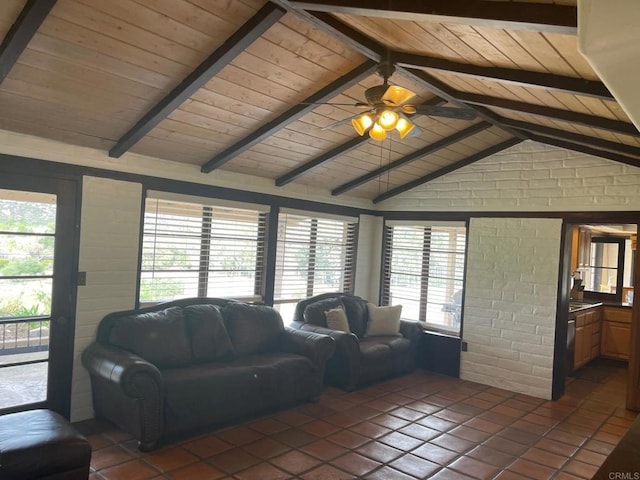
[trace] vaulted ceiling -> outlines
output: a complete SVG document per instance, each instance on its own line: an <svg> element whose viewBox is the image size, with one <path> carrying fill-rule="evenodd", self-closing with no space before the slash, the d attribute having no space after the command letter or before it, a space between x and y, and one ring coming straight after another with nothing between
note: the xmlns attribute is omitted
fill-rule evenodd
<svg viewBox="0 0 640 480"><path fill-rule="evenodd" d="M1 0L0 13L0 128L104 150L116 158L131 152L201 167L204 176L218 169L266 177L285 190L289 184L321 186L334 194L380 201L528 139L640 166L640 134L577 49L575 0L532 2L477 0L394 1L370 0L366 2L343 0L309 2L278 0ZM389 81L417 93L416 104L472 108L478 116L472 121L420 115L410 118L422 130L418 137L401 139L395 133L382 142L359 136L345 119L360 111L349 104L362 101L366 88L383 83L376 70L380 61L390 61L397 68Z"/></svg>

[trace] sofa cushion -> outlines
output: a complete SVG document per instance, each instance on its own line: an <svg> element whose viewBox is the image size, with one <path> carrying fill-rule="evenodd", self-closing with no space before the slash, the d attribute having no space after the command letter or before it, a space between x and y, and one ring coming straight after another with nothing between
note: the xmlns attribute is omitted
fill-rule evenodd
<svg viewBox="0 0 640 480"><path fill-rule="evenodd" d="M314 325L327 328L325 312L337 308L344 308L344 305L340 299L336 297L332 297L315 302L307 306L304 311L303 316L305 322Z"/></svg>
<svg viewBox="0 0 640 480"><path fill-rule="evenodd" d="M279 313L271 307L267 306L247 304L238 302L231 302L222 311L226 327L236 356L273 351L279 344L284 332L284 326Z"/></svg>
<svg viewBox="0 0 640 480"><path fill-rule="evenodd" d="M387 342L377 340L383 337L377 337L379 338L365 339L360 342L360 348L361 360L363 364L383 362L389 360L391 357L391 350Z"/></svg>
<svg viewBox="0 0 640 480"><path fill-rule="evenodd" d="M230 358L233 354L233 349L230 338L226 329L220 306L214 305L202 304L189 306L184 308L184 315L186 319L190 338L193 357L196 362L204 362Z"/></svg>
<svg viewBox="0 0 640 480"><path fill-rule="evenodd" d="M367 306L367 302L361 298L356 296L345 296L340 298L345 307L346 312L351 332L356 334L357 337L361 339L364 338L367 326L368 313Z"/></svg>
<svg viewBox="0 0 640 480"><path fill-rule="evenodd" d="M367 305L369 316L366 334L367 337L385 335L400 335L400 324L402 305L378 307L373 304L369 303Z"/></svg>
<svg viewBox="0 0 640 480"><path fill-rule="evenodd" d="M181 307L171 307L164 310L139 314L128 315L115 319L109 335L109 343L138 355L158 367L177 367L190 365L192 359L191 346L188 338L186 324Z"/></svg>
<svg viewBox="0 0 640 480"><path fill-rule="evenodd" d="M327 327L332 330L337 330L342 331L347 333L351 333L349 324L345 310L339 307L338 308L332 309L325 312Z"/></svg>

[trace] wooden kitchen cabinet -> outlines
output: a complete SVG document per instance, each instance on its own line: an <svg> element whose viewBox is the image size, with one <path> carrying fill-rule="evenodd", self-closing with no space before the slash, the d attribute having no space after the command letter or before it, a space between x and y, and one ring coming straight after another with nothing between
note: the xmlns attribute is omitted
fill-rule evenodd
<svg viewBox="0 0 640 480"><path fill-rule="evenodd" d="M601 326L602 312L600 307L596 307L591 309L576 313L576 323L574 351L574 370L584 365L600 355L601 331Z"/></svg>
<svg viewBox="0 0 640 480"><path fill-rule="evenodd" d="M631 309L627 308L608 307L604 307L601 337L601 355L610 358L625 360L629 360L630 344Z"/></svg>

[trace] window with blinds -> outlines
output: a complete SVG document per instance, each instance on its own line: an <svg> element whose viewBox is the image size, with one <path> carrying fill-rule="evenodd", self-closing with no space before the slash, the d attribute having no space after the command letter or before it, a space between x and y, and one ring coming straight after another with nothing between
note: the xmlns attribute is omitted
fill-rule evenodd
<svg viewBox="0 0 640 480"><path fill-rule="evenodd" d="M281 213L279 217L274 300L275 304L295 303L301 299L322 293L338 291L352 293L355 269L356 230L357 222L352 221L286 213Z"/></svg>
<svg viewBox="0 0 640 480"><path fill-rule="evenodd" d="M466 236L466 227L462 225L454 226L394 225L385 225L385 234L382 300L384 305L403 304L402 317L408 319L424 322L428 327L459 333L462 310L462 305Z"/></svg>
<svg viewBox="0 0 640 480"><path fill-rule="evenodd" d="M150 303L188 297L226 297L249 300L259 300L262 291L265 226L266 214L256 211L165 200L147 197L145 205L142 262L140 276L140 303Z"/></svg>

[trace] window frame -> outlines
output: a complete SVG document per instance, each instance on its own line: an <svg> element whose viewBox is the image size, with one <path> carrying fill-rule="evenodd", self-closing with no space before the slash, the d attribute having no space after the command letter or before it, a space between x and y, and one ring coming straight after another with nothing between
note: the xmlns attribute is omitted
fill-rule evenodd
<svg viewBox="0 0 640 480"><path fill-rule="evenodd" d="M437 323L429 323L427 316L428 304L429 280L434 278L430 273L430 257L432 253L438 253L432 251L431 238L432 229L452 227L453 228L463 228L464 246L462 253L462 273L459 281L463 282L461 289L463 293L466 286L467 252L468 246L468 222L451 221L434 222L404 221L385 222L383 229L382 262L380 282L380 300L383 305L388 305L391 295L391 278L394 272L391 271L393 248L392 244L394 228L403 226L423 229L422 235L421 267L419 276L420 282L420 297L418 301L419 312L418 319L408 319L420 322L424 329L456 336L461 336L462 332L464 294L460 297L459 311L450 313L456 313L460 316L456 327L451 327ZM459 280L454 276L446 278L454 281ZM454 255L461 255L456 252L449 252ZM451 296L456 293L455 288ZM454 266L456 262L454 257Z"/></svg>
<svg viewBox="0 0 640 480"><path fill-rule="evenodd" d="M138 306L149 306L183 297L166 298L159 300L141 300L143 274L157 270L144 270L144 255L145 237L149 234L146 230L147 201L152 200L177 203L185 205L193 205L201 209L200 220L200 233L188 234L194 238L198 236L200 240L197 271L189 270L184 272L197 272L197 297L206 297L208 292L211 269L210 261L212 257L211 253L214 246L213 237L218 237L233 240L233 236L223 237L213 226L216 219L215 210L227 209L232 210L241 210L257 214L257 228L255 256L256 260L254 274L253 294L232 295L224 297L240 301L253 302L261 302L264 298L267 230L268 211L260 205L244 204L223 201L217 202L215 198L208 199L204 197L193 197L182 195L174 195L163 192L154 192L143 197L141 217L140 258L138 269L138 289L136 300Z"/></svg>
<svg viewBox="0 0 640 480"><path fill-rule="evenodd" d="M316 281L319 235L318 229L320 221L340 221L344 223L344 249L342 253L342 263L340 269L342 292L353 294L355 287L356 264L359 228L359 218L344 217L308 211L284 210L279 212L278 219L278 233L276 243L275 274L273 279L274 287L274 294L273 303L274 307L289 304L294 304L305 298L309 298L321 292L315 292ZM281 223L287 221L288 216L298 218L302 221L309 220L310 224L308 236L309 256L306 268L306 287L305 294L300 297L290 298L286 296L278 295L278 284L282 285L285 276L278 277L277 272L287 270L283 253L283 242L287 242L280 236ZM289 243L294 243L290 239Z"/></svg>
<svg viewBox="0 0 640 480"><path fill-rule="evenodd" d="M626 238L617 236L591 236L589 247L594 243L606 244L604 243L618 244L618 254L616 277L616 294L599 292L592 290L584 290L584 295L592 299L609 302L621 303L623 299L624 271L625 252L626 244ZM598 268L602 270L604 267L595 267L591 265L587 265L588 269Z"/></svg>

